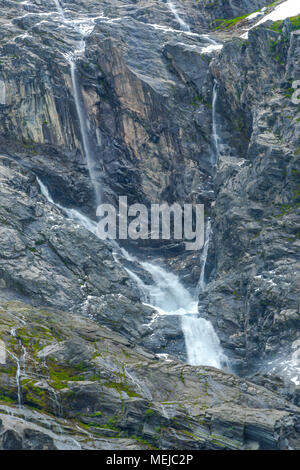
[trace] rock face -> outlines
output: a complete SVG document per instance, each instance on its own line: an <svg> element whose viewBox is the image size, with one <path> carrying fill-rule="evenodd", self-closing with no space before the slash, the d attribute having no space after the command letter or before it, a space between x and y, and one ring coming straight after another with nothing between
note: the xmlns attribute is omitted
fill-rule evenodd
<svg viewBox="0 0 300 470"><path fill-rule="evenodd" d="M16 301L1 302L1 337L7 348L7 360L1 365L0 394L3 403L0 407L0 441L3 449L44 449L83 448L109 449L128 448L201 449L276 449L299 448L300 409L268 390L216 369L205 367L193 367L170 360L162 360L108 329L84 318L59 311L38 309ZM22 408L13 407L13 403L17 400L18 391Z"/></svg>
<svg viewBox="0 0 300 470"><path fill-rule="evenodd" d="M266 26L250 32L249 40L246 44L237 39L225 45L223 51L211 66L220 86L220 111L234 123L239 115L248 146L244 153L236 157L221 156L215 180L216 194L214 225L215 271L217 275L207 289L208 313L215 321L221 333L224 343L234 356L237 369L247 371L256 364L272 361L276 363L279 356L296 365L299 352L297 344L300 332L299 297L299 179L300 171L299 148L299 106L292 101L293 90L292 85L300 73L296 56L299 52L300 37L288 21L276 29ZM223 313L220 319L220 309Z"/></svg>
<svg viewBox="0 0 300 470"><path fill-rule="evenodd" d="M53 204L49 204L41 194L35 177L10 159L3 157L1 161L1 252L0 265L2 298L19 298L36 305L45 305L62 308L82 314L96 316L100 322L121 330L125 334L134 336L139 340L146 332L148 327L142 326L151 320L152 310L139 302L139 292L122 266L115 263L112 253L112 248L103 243L82 226L67 218ZM111 311L115 312L112 317Z"/></svg>
<svg viewBox="0 0 300 470"><path fill-rule="evenodd" d="M20 4L6 0L1 8L0 28L0 449L300 449L300 381L299 274L299 106L293 94L299 78L299 18L278 23L267 23L250 31L247 41L239 36L254 23L243 17L270 3L263 0L200 1L64 1L34 0ZM101 187L101 200L116 204L120 195L128 195L128 202L203 203L213 225L206 266L198 252L185 252L182 242L123 242L126 249L143 259L154 260L176 273L186 287L194 292L202 269L205 275L198 312L213 323L229 362L230 372L202 366L187 366L184 338L178 315L158 317L142 298L134 275L151 284L150 274L121 254L112 243L99 240L94 234L96 205L95 186ZM88 156L82 133L83 125L89 142Z"/></svg>

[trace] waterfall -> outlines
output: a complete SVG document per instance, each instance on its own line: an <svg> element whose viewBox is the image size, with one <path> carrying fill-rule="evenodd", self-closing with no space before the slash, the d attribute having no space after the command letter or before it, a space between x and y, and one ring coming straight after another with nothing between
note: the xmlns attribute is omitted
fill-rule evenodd
<svg viewBox="0 0 300 470"><path fill-rule="evenodd" d="M204 365L222 368L224 357L220 343L211 323L203 318L198 317L198 291L195 299L191 294L181 283L177 276L161 267L148 262L143 262L132 256L125 250L120 248L116 242L111 242L115 251L113 255L116 262L120 263L119 258L124 258L129 262L138 264L140 268L150 274L153 283L147 284L133 271L124 266L127 272L136 283L145 302L156 310L158 315L175 315L180 317L185 340L188 362L192 365ZM72 83L77 114L80 126L82 141L92 183L96 193L97 203L100 199L100 192L93 166L93 158L85 108L76 72L76 59L84 54L85 48L85 36L94 29L89 25L84 28L74 26L76 32L80 31L81 38L80 47L66 57L70 64ZM47 188L41 181L37 179L42 193L50 203L54 204L69 217L97 236L96 223L74 209L67 209L54 202ZM205 271L209 242L210 230L210 220L206 232L206 239L201 258L202 267L199 283L199 288L204 290ZM168 6L178 22L185 31L190 31L189 27L180 17L173 3L168 1ZM54 0L61 17L65 21L64 13L58 0ZM213 115L215 118L215 97L213 109ZM218 89L214 87L214 95Z"/></svg>
<svg viewBox="0 0 300 470"><path fill-rule="evenodd" d="M227 359L222 350L219 339L211 323L203 318L193 315L185 315L182 319L182 327L185 339L187 354L187 359L189 364L194 366L203 365L214 367L221 369L227 364Z"/></svg>
<svg viewBox="0 0 300 470"><path fill-rule="evenodd" d="M71 219L78 223L78 224L82 226L95 235L97 235L97 223L92 220L75 209L66 208L62 206L58 203L54 202L52 197L48 189L44 183L37 177L37 181L39 185L41 192L44 196L49 202L57 207L63 212Z"/></svg>
<svg viewBox="0 0 300 470"><path fill-rule="evenodd" d="M214 80L213 92L212 111L212 143L214 151L213 153L212 160L212 167L214 168L218 161L218 159L220 155L220 139L218 134L217 119L217 112L216 112L218 93L218 85L216 80Z"/></svg>
<svg viewBox="0 0 300 470"><path fill-rule="evenodd" d="M62 17L64 20L65 18L64 11L61 5L59 0L54 0L56 7L56 8L58 12Z"/></svg>
<svg viewBox="0 0 300 470"><path fill-rule="evenodd" d="M56 205L60 208L62 208L63 207L58 204L55 204L51 195L48 189L41 180L37 177L37 181L38 183L42 194L51 204Z"/></svg>
<svg viewBox="0 0 300 470"><path fill-rule="evenodd" d="M192 365L204 365L216 367L221 369L226 362L226 358L223 353L219 340L210 322L198 316L198 295L194 298L186 288L181 283L178 277L174 274L167 271L160 266L147 262L143 262L128 253L125 249L121 249L114 241L113 246L115 250L113 254L116 262L120 263L119 257L125 258L129 262L138 264L142 270L150 274L153 283L147 284L135 273L126 267L123 267L137 285L140 291L145 304L150 306L155 309L158 315L171 315L179 316L181 319L182 330L184 334L188 363ZM47 198L50 203L54 204L66 214L70 218L80 224L96 236L97 236L96 223L76 210L64 208L61 204L54 203L47 187L37 178L42 194ZM199 284L204 282L204 273L209 243L209 235L211 232L209 220L206 229L206 240L201 257L202 261L202 266Z"/></svg>
<svg viewBox="0 0 300 470"><path fill-rule="evenodd" d="M183 31L188 32L190 32L190 28L188 24L180 17L174 4L171 0L167 0L167 4L170 10L174 16L176 20L179 24Z"/></svg>
<svg viewBox="0 0 300 470"><path fill-rule="evenodd" d="M65 57L68 61L70 66L70 71L76 111L79 123L84 155L86 160L91 181L95 192L96 201L97 207L101 202L101 191L100 186L97 180L95 168L95 162L88 127L88 119L79 83L76 63L77 59L84 55L86 46L85 39L94 29L94 25L88 24L84 25L73 21L68 21L68 24L72 24L75 32L79 34L81 39L79 43L79 47L73 51L73 53L66 54ZM63 22L66 21L63 8L61 6L59 0L54 0L59 14L60 14Z"/></svg>
<svg viewBox="0 0 300 470"><path fill-rule="evenodd" d="M203 365L215 367L221 369L227 363L227 359L223 352L219 339L211 323L198 315L198 299L193 297L185 287L181 283L178 277L172 273L168 272L162 267L146 262L139 262L140 266L151 275L154 282L152 285L146 285L135 275L138 280L138 284L146 295L148 299L148 305L152 307L157 311L158 315L175 315L180 317L184 336L187 355L187 362L193 366ZM202 263L201 275L199 283L204 290L204 275L211 231L211 224L208 220L206 231L206 240L201 257ZM129 260L134 260L130 255ZM198 298L198 291L196 295Z"/></svg>
<svg viewBox="0 0 300 470"><path fill-rule="evenodd" d="M219 339L211 323L203 318L196 316L188 315L183 317L182 322L182 326L185 337L188 361L189 364L194 365L208 365L218 368L222 368L228 361L222 350ZM206 286L205 275L210 239L212 232L210 219L208 219L205 231L205 241L200 258L200 268L201 266L200 276L196 291L197 296L204 291ZM197 313L199 308L199 304L197 301Z"/></svg>
<svg viewBox="0 0 300 470"><path fill-rule="evenodd" d="M6 347L4 341L0 340L0 364L6 364Z"/></svg>
<svg viewBox="0 0 300 470"><path fill-rule="evenodd" d="M208 220L205 231L205 241L203 249L201 253L200 260L200 267L201 269L200 276L197 288L197 292L200 293L204 291L206 286L205 277L205 272L207 261L208 252L211 234L212 233L211 226L211 221L209 218Z"/></svg>
<svg viewBox="0 0 300 470"><path fill-rule="evenodd" d="M19 358L13 353L11 351L7 351L8 353L15 362L17 366L16 369L16 377L15 375L17 385L18 403L18 405L21 409L22 405L21 383L21 374L25 375L26 357L26 350L24 346L22 344L20 340L19 343L22 349L22 353L21 358ZM16 328L11 328L10 333L15 339L16 337ZM21 365L23 362L23 373L21 370Z"/></svg>
<svg viewBox="0 0 300 470"><path fill-rule="evenodd" d="M88 120L87 118L84 104L80 89L76 67L75 59L70 59L69 63L70 63L71 76L77 115L79 120L80 127L82 140L83 144L84 152L86 159L91 180L95 191L97 207L101 202L101 192L99 184L97 181L96 175L94 167L95 162L93 157L87 125Z"/></svg>
<svg viewBox="0 0 300 470"><path fill-rule="evenodd" d="M150 286L150 303L157 311L159 315L175 315L180 316L182 329L184 335L188 364L196 366L201 365L211 366L221 369L226 361L218 338L211 323L203 318L198 316L198 302L179 281L178 277L162 268L158 266L143 262L141 266L150 273L154 281L154 285Z"/></svg>
<svg viewBox="0 0 300 470"><path fill-rule="evenodd" d="M187 313L197 313L197 304L188 291L180 282L178 278L175 274L168 272L163 268L159 266L146 262L140 262L141 267L150 274L155 284L148 286L148 296L150 304L162 315L184 315Z"/></svg>

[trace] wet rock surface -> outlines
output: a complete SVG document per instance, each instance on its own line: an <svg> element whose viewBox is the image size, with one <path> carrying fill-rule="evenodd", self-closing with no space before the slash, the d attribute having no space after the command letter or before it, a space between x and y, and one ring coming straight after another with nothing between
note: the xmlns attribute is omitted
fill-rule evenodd
<svg viewBox="0 0 300 470"><path fill-rule="evenodd" d="M38 309L18 301L2 302L0 310L1 320L1 337L6 346L6 359L1 362L0 392L3 403L0 407L0 440L2 448L36 449L91 448L109 448L219 449L246 449L250 448L275 449L299 448L300 409L271 391L219 370L207 367L194 367L172 360L162 360L113 331L85 318L60 311ZM14 405L18 388L21 406ZM18 363L21 371L17 375Z"/></svg>
<svg viewBox="0 0 300 470"><path fill-rule="evenodd" d="M218 2L78 1L61 2L65 19L54 1L11 2L1 1L0 43L0 449L300 449L299 386L294 385L300 368L299 287L299 105L292 102L293 82L299 78L299 33L296 22L268 23L249 32L249 40L240 39L243 29L253 24L247 19L229 22L268 5L268 0ZM117 205L118 196L127 194L129 202L203 203L213 225L205 272L206 287L200 295L199 314L212 321L229 361L231 371L245 378L208 367L185 365L186 353L181 321L177 315L159 316L146 304L128 269L151 285L150 275L135 264L116 258L112 244L101 241L69 215L68 209L75 209L95 221L96 200L83 145L70 68L70 57L77 51L77 73L86 114L94 174L101 187L103 200ZM203 265L199 252L188 253L174 239L169 243L126 243L127 249L176 273L194 294ZM67 209L61 209L43 196L38 179L48 186L52 200ZM85 53L79 53L85 33ZM218 136L217 144L212 137L216 125ZM173 12L170 3L174 5L182 23ZM223 43L223 49L208 48Z"/></svg>
<svg viewBox="0 0 300 470"><path fill-rule="evenodd" d="M220 86L220 110L225 113L227 108L233 117L238 113L245 131L245 140L249 134L248 149L237 157L220 156L215 180L216 200L213 233L217 276L207 287L207 310L210 319L214 318L226 347L233 354L237 369L246 371L260 363L265 368L281 370L279 357L286 358L285 365L297 365L296 355L299 333L299 160L299 106L292 101L294 79L299 75L299 68L295 54L299 41L299 31L293 31L290 22L286 20L278 31L266 26L251 31L246 44L237 39L224 46L224 50L211 66ZM297 367L291 366L290 378L298 377Z"/></svg>

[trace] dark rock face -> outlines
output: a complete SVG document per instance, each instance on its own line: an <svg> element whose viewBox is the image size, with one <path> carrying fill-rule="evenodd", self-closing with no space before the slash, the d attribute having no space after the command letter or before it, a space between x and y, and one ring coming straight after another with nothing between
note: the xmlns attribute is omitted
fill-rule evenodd
<svg viewBox="0 0 300 470"><path fill-rule="evenodd" d="M1 302L0 314L1 322L0 332L8 352L6 362L1 364L0 394L4 401L0 408L0 441L2 449L112 449L124 448L205 449L276 449L299 448L300 409L281 398L273 392L232 375L209 367L193 367L170 360L162 360L118 334L85 318L58 311L41 310L16 301ZM19 383L22 408L13 407L13 403L16 398L16 361L19 357L22 370ZM15 337L11 332L11 327L15 328Z"/></svg>
<svg viewBox="0 0 300 470"><path fill-rule="evenodd" d="M294 90L286 90L300 73L296 55L299 48L299 33L291 30L288 21L280 32L263 27L250 33L249 43L245 44L238 39L225 46L221 54L212 64L212 70L218 80L220 91L220 108L234 123L239 115L245 131L245 139L249 134L248 149L238 158L221 156L215 180L216 196L214 226L215 270L218 274L207 290L208 311L210 318L214 318L226 347L234 356L237 368L247 371L253 366L272 360L276 362L277 356L295 358L299 352L296 345L299 338L299 174L299 107L293 103L291 96ZM220 308L223 313L220 318Z"/></svg>
<svg viewBox="0 0 300 470"><path fill-rule="evenodd" d="M39 189L36 179L32 174L10 159L2 156L1 163L1 246L0 271L1 275L1 298L20 298L36 305L45 305L61 308L95 318L102 323L121 331L129 337L133 336L138 340L151 331L145 325L151 321L152 310L140 303L138 289L121 265L115 263L110 246L99 241L96 237L77 223L65 217L60 210L50 204L39 193Z"/></svg>
<svg viewBox="0 0 300 470"><path fill-rule="evenodd" d="M300 449L299 388L292 381L300 368L299 287L299 106L292 101L293 82L299 78L299 32L289 20L274 27L271 22L249 32L249 40L241 40L242 29L253 24L246 19L233 24L217 22L243 16L267 5L269 0L175 1L80 0L59 2L44 0L21 4L3 1L0 23L0 439L1 449ZM128 272L126 262L115 257L113 244L102 242L70 216L70 207L95 220L96 201L91 173L101 188L103 200L117 205L118 195L128 195L128 202L204 203L213 226L206 267L206 289L200 295L200 313L212 322L230 361L231 370L244 378L212 368L187 366L184 338L178 315L154 318L153 309L143 303L137 285ZM139 256L169 266L191 290L196 288L201 269L199 252L185 252L182 244L172 241L168 243L126 243L126 248ZM70 69L70 54L77 56L76 70L93 162L87 162ZM37 177L46 184L56 205L43 197ZM133 264L129 265L148 283L150 275ZM219 152L211 136L217 126ZM216 43L224 45L222 51L208 48ZM81 42L85 33L85 52Z"/></svg>
<svg viewBox="0 0 300 470"><path fill-rule="evenodd" d="M215 2L211 2L210 0L205 0L197 2L193 2L193 0L189 0L184 2L186 10L188 11L187 17L189 23L193 26L193 30L199 31L199 24L203 28L213 29L219 25L222 19L228 20L233 18L240 17L247 15L269 5L269 2L264 0L255 0L251 1L247 0L223 0ZM180 4L181 2L172 2L177 5L180 12Z"/></svg>

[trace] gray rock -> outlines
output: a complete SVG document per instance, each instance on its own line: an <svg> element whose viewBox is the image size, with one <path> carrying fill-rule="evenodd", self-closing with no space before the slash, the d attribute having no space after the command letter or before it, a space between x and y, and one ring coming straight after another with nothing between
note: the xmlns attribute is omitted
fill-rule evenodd
<svg viewBox="0 0 300 470"><path fill-rule="evenodd" d="M299 360L299 108L291 101L291 85L299 76L299 32L289 20L274 28L270 22L249 32L249 41L240 39L243 30L254 24L246 18L229 22L269 4L268 0L233 0L229 2L175 2L179 15L190 27L180 24L166 2L114 0L100 2L93 0L68 2L67 18L93 18L95 28L86 39L86 52L77 62L78 81L85 107L94 174L104 200L116 204L119 195L129 194L130 202L155 202L204 203L214 226L206 268L207 287L200 297L200 313L213 322L234 372L250 377L251 381L211 368L186 366L182 331L177 318L154 318L152 309L142 304L140 293L124 267L115 260L110 243L102 242L41 195L36 175L48 186L53 200L66 208L75 208L95 220L96 199L85 156L67 56L82 39L77 27L63 23L54 2L14 4L6 1L2 6L0 41L0 332L8 354L1 356L0 383L0 447L4 449L195 449L299 449L299 386L291 386ZM181 243L172 240L167 243L128 243L124 246L144 259L163 261L190 288L195 288L200 275L199 252L186 254ZM218 165L213 169L212 114L213 84L217 80L216 122L221 143ZM225 45L219 55L202 50L214 40ZM147 283L149 276L132 266ZM18 381L17 362L22 373Z"/></svg>
<svg viewBox="0 0 300 470"><path fill-rule="evenodd" d="M0 384L0 421L0 446L4 449L119 449L157 447L163 449L246 449L255 447L261 449L300 449L299 431L300 409L272 391L216 369L207 367L192 367L171 359L159 359L113 331L81 316L72 315L53 310L42 310L23 303L10 301L1 303L0 314L0 332L7 349L7 360L1 365ZM17 407L18 382L22 407ZM21 373L18 380L16 361L20 361ZM11 335L11 328L15 327L15 337Z"/></svg>

